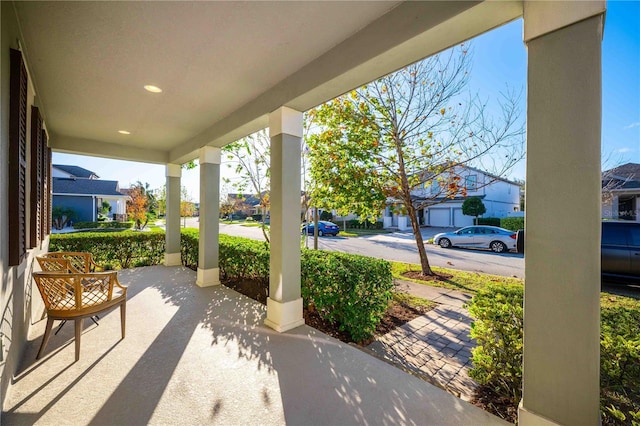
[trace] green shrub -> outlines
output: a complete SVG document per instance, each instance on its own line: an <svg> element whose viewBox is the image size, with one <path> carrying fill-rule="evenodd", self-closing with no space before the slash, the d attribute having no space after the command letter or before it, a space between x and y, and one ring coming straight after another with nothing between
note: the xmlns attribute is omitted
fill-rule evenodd
<svg viewBox="0 0 640 426"><path fill-rule="evenodd" d="M107 228L122 229L131 229L135 223L131 221L127 222L109 222L100 221L96 222L74 222L73 227L75 229L103 229Z"/></svg>
<svg viewBox="0 0 640 426"><path fill-rule="evenodd" d="M499 286L493 285L478 291L468 306L470 314L474 319L471 330L471 335L479 345L472 350L473 367L469 375L481 384L488 386L499 395L510 398L515 407L520 402L522 382L522 348L523 312L522 308L523 288L517 285L509 285ZM601 408L604 424L640 424L640 301L607 295L603 295L601 302L600 370Z"/></svg>
<svg viewBox="0 0 640 426"><path fill-rule="evenodd" d="M270 262L270 252L268 244L263 241L259 241L246 238L224 235L220 235L219 242L219 268L223 279L255 279L267 282L269 278Z"/></svg>
<svg viewBox="0 0 640 426"><path fill-rule="evenodd" d="M498 218L488 217L490 218L477 218L476 225L496 226L499 227L501 226L501 220L502 219Z"/></svg>
<svg viewBox="0 0 640 426"><path fill-rule="evenodd" d="M383 229L383 222L376 222L372 223L369 221L360 222L360 221L356 219L351 219L353 220L346 221L347 229L365 229L378 230ZM342 224L340 222L340 227Z"/></svg>
<svg viewBox="0 0 640 426"><path fill-rule="evenodd" d="M520 229L524 229L524 217L505 217L500 220L500 227L513 231L516 231Z"/></svg>
<svg viewBox="0 0 640 426"><path fill-rule="evenodd" d="M333 215L331 211L323 210L319 215L319 220L328 221L334 220L333 219Z"/></svg>
<svg viewBox="0 0 640 426"><path fill-rule="evenodd" d="M183 229L181 231L181 261L183 265L193 270L197 270L199 251L199 230L195 229Z"/></svg>
<svg viewBox="0 0 640 426"><path fill-rule="evenodd" d="M615 302L603 304L601 310L601 342L600 346L601 368L600 378L601 396L601 407L603 414L603 424L640 424L640 302L636 302L636 306L623 306Z"/></svg>
<svg viewBox="0 0 640 426"><path fill-rule="evenodd" d="M49 251L76 251L92 253L96 262L107 269L120 268L124 269L136 266L143 266L160 264L164 258L165 244L165 233L124 231L110 233L92 232L65 234L51 234Z"/></svg>
<svg viewBox="0 0 640 426"><path fill-rule="evenodd" d="M305 304L313 304L322 317L337 324L340 330L347 331L355 342L359 342L370 337L386 311L392 294L393 284L390 265L387 261L363 256L334 252L311 250L302 250L302 294Z"/></svg>
<svg viewBox="0 0 640 426"><path fill-rule="evenodd" d="M468 305L469 312L474 319L471 328L471 337L475 339L478 345L472 350L472 357L473 367L468 374L479 383L488 386L499 395L508 397L516 404L521 400L523 333L523 287L518 285L490 285L483 289L479 290Z"/></svg>

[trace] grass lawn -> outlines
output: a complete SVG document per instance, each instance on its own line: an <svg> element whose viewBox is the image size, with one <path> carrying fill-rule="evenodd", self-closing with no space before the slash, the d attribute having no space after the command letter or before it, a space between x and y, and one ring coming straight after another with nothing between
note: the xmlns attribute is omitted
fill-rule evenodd
<svg viewBox="0 0 640 426"><path fill-rule="evenodd" d="M422 280L415 279L403 276L403 273L411 271L420 271L420 265L391 261L392 273L394 278L414 282L420 284L451 289L470 293L474 293L478 290L485 287L488 283L499 284L523 284L523 279L492 275L475 272L462 271L437 267L431 267L435 272L446 277L426 282Z"/></svg>

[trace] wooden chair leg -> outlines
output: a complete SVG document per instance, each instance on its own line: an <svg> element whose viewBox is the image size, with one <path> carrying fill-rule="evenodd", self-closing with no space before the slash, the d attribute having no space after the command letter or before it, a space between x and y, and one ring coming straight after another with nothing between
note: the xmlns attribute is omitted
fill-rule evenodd
<svg viewBox="0 0 640 426"><path fill-rule="evenodd" d="M42 355L50 337L51 332L54 320L54 319L48 317L44 336L36 358L36 359L40 359Z"/></svg>
<svg viewBox="0 0 640 426"><path fill-rule="evenodd" d="M80 318L75 320L75 361L78 361L80 356L80 349L81 337L83 326L83 318Z"/></svg>
<svg viewBox="0 0 640 426"><path fill-rule="evenodd" d="M126 338L125 337L126 319L126 299L120 306L121 326L121 331L122 339Z"/></svg>

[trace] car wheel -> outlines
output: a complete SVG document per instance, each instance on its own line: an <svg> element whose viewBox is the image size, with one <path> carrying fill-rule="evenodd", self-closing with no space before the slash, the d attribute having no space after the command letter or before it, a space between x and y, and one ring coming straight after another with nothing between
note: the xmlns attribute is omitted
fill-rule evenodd
<svg viewBox="0 0 640 426"><path fill-rule="evenodd" d="M439 241L439 243L440 247L445 248L451 248L451 242L449 239L445 238L441 238Z"/></svg>
<svg viewBox="0 0 640 426"><path fill-rule="evenodd" d="M323 236L324 234L322 230L319 230L318 232L318 236Z"/></svg>
<svg viewBox="0 0 640 426"><path fill-rule="evenodd" d="M507 250L507 246L503 243L500 241L492 241L490 245L490 249L494 252L498 253L502 253L506 251Z"/></svg>

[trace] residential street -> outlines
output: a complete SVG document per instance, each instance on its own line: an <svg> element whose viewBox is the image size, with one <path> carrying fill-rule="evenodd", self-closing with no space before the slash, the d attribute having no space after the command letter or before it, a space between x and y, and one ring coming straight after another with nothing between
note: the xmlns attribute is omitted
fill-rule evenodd
<svg viewBox="0 0 640 426"><path fill-rule="evenodd" d="M497 254L488 251L461 249L443 249L428 243L426 247L429 260L433 266L438 266L461 270L474 271L506 276L524 277L524 258L522 254L512 253ZM323 249L345 252L411 263L419 263L419 257L412 233L408 232L397 232L389 234L382 234L353 238L339 237L319 237L319 247ZM263 239L261 228L256 227L248 227L240 225L230 225L220 224L220 233L256 239ZM431 238L436 232L443 232L443 229L429 228L423 230L424 239ZM198 223L196 218L187 221L187 226L197 227ZM313 237L308 237L308 247L313 247Z"/></svg>

